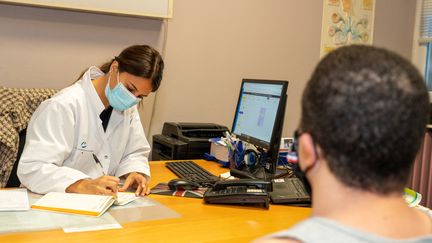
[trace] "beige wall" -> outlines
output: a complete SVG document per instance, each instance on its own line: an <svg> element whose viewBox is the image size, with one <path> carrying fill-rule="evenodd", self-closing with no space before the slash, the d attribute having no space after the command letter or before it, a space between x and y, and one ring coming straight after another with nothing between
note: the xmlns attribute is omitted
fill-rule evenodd
<svg viewBox="0 0 432 243"><path fill-rule="evenodd" d="M157 96L151 131L153 135L160 132L164 121L214 122L231 127L241 81L242 78L279 79L290 81L289 87L285 127L285 133L290 135L290 130L296 126L300 111L298 103L303 86L319 57L319 50L322 6L311 1L294 1L278 0L268 1L252 0L222 1L200 0L188 0L186 1L176 1L174 7L174 18L168 22L168 35L166 51L167 69L163 85Z"/></svg>
<svg viewBox="0 0 432 243"><path fill-rule="evenodd" d="M162 87L158 92L151 130L151 134L160 133L164 121L214 122L231 127L241 80L243 78L281 79L289 80L288 99L283 136L290 136L298 123L300 115L300 100L302 91L314 67L319 60L322 11L322 1L252 0L181 0L174 3L174 18L168 22L168 37L166 45L166 70ZM415 7L415 1L397 0L378 0L376 6L374 39L376 44L397 51L409 59L411 54Z"/></svg>
<svg viewBox="0 0 432 243"><path fill-rule="evenodd" d="M411 60L412 45L415 21L416 7L416 0L377 0L376 3L375 24L374 39L374 45L387 48L397 52L407 58Z"/></svg>
<svg viewBox="0 0 432 243"><path fill-rule="evenodd" d="M202 122L214 122L231 127L240 84L242 78L282 79L290 80L284 135L289 137L297 125L300 115L300 97L306 82L319 58L322 5L322 0L305 1L273 0L176 0L174 4L174 18L168 21L168 29L165 58L166 67L162 85L156 96L154 113L151 117L152 102L145 103L144 121L146 129L152 121L148 138L160 132L164 121ZM61 88L72 82L81 70L90 65L100 64L120 51L123 47L137 43L152 43L158 50L163 50L164 22L159 20L133 18L8 5L0 5L0 51L0 84L15 87L46 87ZM374 41L376 45L390 48L409 58L411 54L415 7L416 1L398 0L378 0L376 6Z"/></svg>
<svg viewBox="0 0 432 243"><path fill-rule="evenodd" d="M161 51L164 35L164 22L160 20L115 16L58 10L0 4L0 85L11 87L39 87L62 88L74 82L82 71L88 67L94 65L98 66L118 54L123 48L135 44L149 44ZM144 102L145 107L141 109L142 121L147 132L149 127L153 104L154 96L152 96Z"/></svg>
<svg viewBox="0 0 432 243"><path fill-rule="evenodd" d="M82 71L89 66L101 64L120 52L124 47L138 43L150 43L160 50L162 41L161 30L163 24L162 20L155 20L125 17L67 11L8 5L0 4L0 48L1 52L0 65L0 82L15 87L42 87L61 88L73 82Z"/></svg>

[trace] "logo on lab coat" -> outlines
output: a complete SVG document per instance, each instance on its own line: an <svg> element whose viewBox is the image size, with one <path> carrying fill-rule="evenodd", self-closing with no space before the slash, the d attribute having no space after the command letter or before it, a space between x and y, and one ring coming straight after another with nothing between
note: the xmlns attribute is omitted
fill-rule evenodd
<svg viewBox="0 0 432 243"><path fill-rule="evenodd" d="M84 140L81 144L81 148L86 148L87 146L87 144Z"/></svg>

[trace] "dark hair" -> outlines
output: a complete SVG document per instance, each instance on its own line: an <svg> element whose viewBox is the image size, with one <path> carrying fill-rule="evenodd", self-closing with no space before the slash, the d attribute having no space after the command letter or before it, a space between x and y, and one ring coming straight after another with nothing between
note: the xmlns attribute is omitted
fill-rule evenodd
<svg viewBox="0 0 432 243"><path fill-rule="evenodd" d="M164 63L161 56L158 51L151 47L147 45L134 45L125 49L116 57L110 61L102 65L101 65L100 69L105 73L109 73L110 66L115 59L119 64L119 72L126 72L135 76L146 78L152 80L152 92L156 91L159 87L161 82L164 66Z"/></svg>
<svg viewBox="0 0 432 243"><path fill-rule="evenodd" d="M412 164L418 151L425 129L428 118L429 100L425 82L416 68L408 61L397 54L383 49L370 46L354 45L339 48L327 55L316 67L305 89L302 99L302 114L300 128L305 132L310 133L314 140L322 149L331 171L341 182L348 186L368 191L376 192L385 194L402 190L408 179Z"/></svg>

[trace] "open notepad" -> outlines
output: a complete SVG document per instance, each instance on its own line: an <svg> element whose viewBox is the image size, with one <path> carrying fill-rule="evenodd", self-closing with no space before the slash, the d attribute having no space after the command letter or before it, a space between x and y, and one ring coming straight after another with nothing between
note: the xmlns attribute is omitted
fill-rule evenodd
<svg viewBox="0 0 432 243"><path fill-rule="evenodd" d="M54 192L50 192L39 199L36 203L32 204L31 208L36 209L67 213L83 215L94 216L99 216L103 214L112 204L117 205L124 205L138 198L134 193L124 192L117 192L117 198L110 196L96 195L86 194L68 193Z"/></svg>

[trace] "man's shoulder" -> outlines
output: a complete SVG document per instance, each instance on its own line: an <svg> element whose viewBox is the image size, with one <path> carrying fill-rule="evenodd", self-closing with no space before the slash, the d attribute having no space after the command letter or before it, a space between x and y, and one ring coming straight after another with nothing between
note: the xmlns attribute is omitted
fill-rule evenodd
<svg viewBox="0 0 432 243"><path fill-rule="evenodd" d="M332 220L320 217L313 217L303 221L289 229L284 231L278 232L265 238L270 239L278 239L282 240L285 239L292 240L292 242L317 242L345 242L349 243L372 242L390 242L394 243L399 242L410 242L415 243L430 242L432 237L421 237L404 240L395 240L383 237L358 230L354 229Z"/></svg>
<svg viewBox="0 0 432 243"><path fill-rule="evenodd" d="M291 228L287 230L279 232L274 235L277 238L281 238L296 239L300 242L319 242L317 241L326 242L321 240L328 238L326 236L333 237L334 226L329 222L326 219L317 217L313 217L299 223L295 225Z"/></svg>
<svg viewBox="0 0 432 243"><path fill-rule="evenodd" d="M281 241L288 242L326 242L321 240L323 239L323 234L327 234L329 230L325 228L328 228L320 222L320 218L313 217L300 222L289 229L278 232L265 237L260 239L255 242L277 242Z"/></svg>

